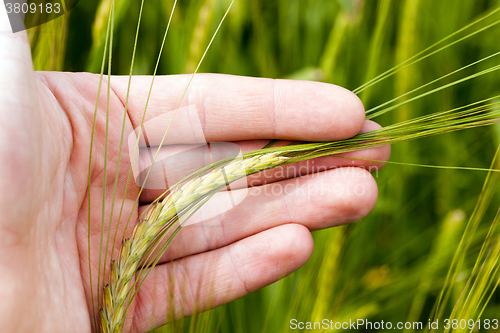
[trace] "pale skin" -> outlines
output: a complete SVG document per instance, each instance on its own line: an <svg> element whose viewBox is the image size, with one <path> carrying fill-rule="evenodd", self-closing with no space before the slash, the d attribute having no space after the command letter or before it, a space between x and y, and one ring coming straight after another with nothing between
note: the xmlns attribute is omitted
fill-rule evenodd
<svg viewBox="0 0 500 333"><path fill-rule="evenodd" d="M94 111L99 79L99 75L87 74L33 72L26 33L0 34L0 242L0 326L4 332L93 332L92 307L88 266L88 161ZM194 308L204 309L226 303L283 278L306 263L314 248L310 231L331 227L359 220L370 212L377 200L377 185L370 173L362 168L352 168L347 177L342 166L383 166L373 162L328 157L317 160L315 165L330 169L311 176L317 169L311 168L298 180L272 176L262 185L262 177L254 177L250 194L243 204L209 222L217 228L187 227L178 235L138 293L128 312L125 332L145 332L166 322L168 313L175 317L191 314ZM244 151L260 148L270 139L321 141L348 138L361 131L377 128L375 123L365 122L363 105L355 95L340 87L319 83L275 80L204 74L196 76L182 105L197 105L207 141L236 141ZM107 175L106 211L108 216L111 203L128 77L115 77L111 81L108 165L104 170L105 119L106 107L105 99L107 84L103 83L101 104L98 110L91 178L90 225L94 302L97 303L97 268L101 222L103 175ZM151 117L166 110L174 110L188 81L188 76L157 77L148 112ZM126 124L127 131L140 125L150 78L133 78ZM140 188L132 181L127 192L123 217L132 213L130 230L146 205L156 198L158 191L144 190L138 204L134 204ZM115 231L130 164L128 153L123 153L111 230ZM348 192L335 196L322 195L310 196L296 190L304 185L326 189L340 186ZM377 160L387 160L391 149L387 146L350 154L354 157ZM262 190L288 186L288 194ZM361 196L353 189L363 188Z"/></svg>

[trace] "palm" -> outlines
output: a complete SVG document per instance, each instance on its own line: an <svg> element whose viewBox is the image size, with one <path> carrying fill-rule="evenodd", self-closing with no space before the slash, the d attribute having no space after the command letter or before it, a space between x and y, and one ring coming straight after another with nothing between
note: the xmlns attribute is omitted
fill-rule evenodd
<svg viewBox="0 0 500 333"><path fill-rule="evenodd" d="M81 74L69 75L54 73L40 74L36 75L40 86L48 88L39 90L43 104L45 117L64 120L58 123L47 124L46 132L59 134L53 136L51 146L43 155L58 176L53 181L56 193L65 193L57 203L61 208L51 220L60 222L59 228L69 231L55 234L55 244L67 244L68 248L61 249L56 247L53 251L57 254L57 260L72 264L68 266L61 266L59 274L67 281L69 294L62 294L58 304L72 304L65 309L50 308L65 321L72 316L81 323L71 323L71 325L84 325L90 329L89 315L92 311L92 302L89 276L89 224L90 226L90 253L92 266L94 304L98 304L97 299L97 276L101 238L103 179L106 173L107 183L105 197L106 211L102 254L106 248L106 240L111 206L115 207L114 217L111 222L110 237L114 237L118 214L121 210L125 221L129 216L133 224L137 219L137 211L135 201L139 190L134 181L130 182L122 210L121 205L125 189L125 181L130 165L127 159L122 156L119 176L120 182L113 197L113 185L115 175L123 114L123 106L113 94L110 106L110 127L108 131L108 162L105 169L105 145L106 135L105 126L106 104L100 105L97 112L97 121L94 134L90 188L90 225L89 218L88 163L95 103L97 96L98 76ZM54 154L64 163L62 168L55 163ZM109 245L107 253L107 267L112 249ZM104 256L101 256L101 268L104 267ZM115 249L122 243L118 239ZM127 128L132 126L127 118ZM55 288L60 288L56 283Z"/></svg>
<svg viewBox="0 0 500 333"><path fill-rule="evenodd" d="M130 163L127 148L122 151L118 185L114 197L113 190L126 92L126 78L113 78L110 102L107 158L104 150L106 139L106 102L101 102L98 109L90 176L90 209L88 198L89 153L99 76L87 74L39 73L35 77L30 69L26 41L20 36L1 36L0 42L18 49L21 64L0 52L0 100L5 107L0 114L0 151L2 178L0 182L0 208L4 213L0 221L5 256L0 262L5 273L0 278L0 293L5 296L0 310L2 327L30 331L88 331L92 329L92 299L90 289L88 254L88 214L90 210L90 256L93 280L94 304L97 304L97 276L101 236L103 181L106 174L103 254L106 243L111 205L114 209L110 232L113 239L124 194ZM347 178L336 170L322 172L320 177L301 177L299 184L276 174L265 179L267 187L289 185L291 189L313 184L323 188L340 184L349 189L361 184L365 190L361 199L347 195L309 197L297 191L289 195L259 194L255 190L242 204L209 222L219 228L203 228L203 224L184 228L143 285L128 313L127 330L141 332L163 323L169 318L190 314L196 303L198 309L222 304L275 281L298 268L306 261L312 250L312 240L308 229L319 229L359 219L370 211L376 201L376 185L366 171L359 169ZM197 105L201 115L204 133L208 141L237 141L242 150L260 148L263 144L252 139L332 140L352 136L364 125L360 105L347 91L327 85L204 75L195 80L185 103ZM156 82L163 94L153 93L149 112L155 114L175 109L188 77L163 77ZM126 121L126 132L140 124L149 78L134 78L138 84L133 86ZM126 193L118 236L120 240L128 216L133 227L142 208L137 206L138 185L131 181ZM321 166L354 165L348 159L324 158L307 172ZM361 153L364 158L383 159L388 157L388 147ZM159 193L146 190L141 196L140 204L151 202ZM315 110L314 118L302 110ZM104 84L100 95L105 99L106 89ZM264 179L256 177L257 184ZM332 110L332 101L337 108Z"/></svg>

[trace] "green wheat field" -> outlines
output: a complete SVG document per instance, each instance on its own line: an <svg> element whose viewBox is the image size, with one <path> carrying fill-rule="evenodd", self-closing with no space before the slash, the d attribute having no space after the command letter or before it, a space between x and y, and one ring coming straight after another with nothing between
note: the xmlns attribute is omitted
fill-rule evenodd
<svg viewBox="0 0 500 333"><path fill-rule="evenodd" d="M153 332L303 332L324 330L292 329L290 321L311 322L327 319L339 322L362 319L374 322L423 322L423 331L429 331L428 320L456 319L458 323L447 332L500 332L500 324L470 328L463 322L500 319L500 293L495 291L500 279L500 217L500 173L483 169L499 169L500 159L494 158L500 143L499 124L393 144L391 161L396 162L374 173L379 187L379 200L373 212L361 221L345 226L314 232L315 246L313 255L305 266L282 280L228 304L169 324ZM384 126L440 111L453 109L500 95L500 19L500 0L235 0L198 71L260 77L323 81L354 90L397 65L433 46L420 61L400 69L372 86L356 90L368 111L399 96L410 93L384 106L401 105L373 119ZM70 13L30 31L35 69L100 72L104 49L110 0L80 2ZM176 6L158 70L161 75L193 72L229 5L231 0L179 0ZM174 0L145 0L133 74L149 75L153 73L165 30L174 5ZM116 0L113 49L113 73L128 76L141 1ZM433 45L451 34L450 38L438 46ZM415 332L415 328L407 328L396 331ZM375 331L365 328L346 331ZM500 97L489 102L500 102Z"/></svg>

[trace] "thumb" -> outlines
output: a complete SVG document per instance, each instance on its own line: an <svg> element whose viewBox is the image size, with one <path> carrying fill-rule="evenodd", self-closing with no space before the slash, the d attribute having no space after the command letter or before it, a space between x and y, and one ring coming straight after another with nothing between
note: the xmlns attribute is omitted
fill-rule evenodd
<svg viewBox="0 0 500 333"><path fill-rule="evenodd" d="M15 33L9 32L10 23L3 0L0 0L0 212L0 234L2 238L2 243L6 244L19 242L28 234L36 218L37 205L40 201L41 191L39 185L43 179L40 175L43 139L42 132L43 117L42 108L34 75L29 42L25 31Z"/></svg>

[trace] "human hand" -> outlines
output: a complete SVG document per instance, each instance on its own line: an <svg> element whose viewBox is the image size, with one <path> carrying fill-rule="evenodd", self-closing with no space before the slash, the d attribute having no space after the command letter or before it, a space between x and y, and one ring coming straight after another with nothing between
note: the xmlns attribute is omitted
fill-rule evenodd
<svg viewBox="0 0 500 333"><path fill-rule="evenodd" d="M115 197L113 191L128 77L112 77L109 111L108 156L104 156L107 83L104 79L97 116L90 180L90 209L88 198L89 152L99 75L79 73L33 73L29 48L25 33L0 35L0 208L3 214L0 218L0 271L0 325L6 331L49 332L92 331L92 299L90 290L88 244L90 248L94 304L98 304L96 275L98 263L103 195L103 175L107 176L105 202L105 235L111 206L115 206L110 231L113 236L117 225L119 208L125 195L122 217L131 216L131 230L148 203L152 202L160 193L155 190L143 190L138 205L134 202L141 188L133 181L124 193L131 158L127 149L123 150ZM171 312L175 318L201 310L228 302L269 284L296 270L307 261L314 247L310 230L326 228L361 219L371 211L377 199L377 186L372 176L362 168L337 168L345 166L383 166L376 163L335 157L324 157L307 164L286 166L306 171L300 178L289 179L279 169L251 177L248 197L239 205L214 219L183 228L140 289L128 312L126 331L142 333L164 323ZM196 75L182 105L196 105L207 142L225 141L236 142L244 152L261 148L271 139L315 141L328 141L351 137L360 131L377 128L376 124L364 121L363 106L356 96L342 88L320 83L248 78L219 75ZM165 76L156 79L146 117L151 119L167 110L175 110L190 76ZM129 133L140 124L151 77L133 77L124 131ZM389 154L389 146L349 154L363 159L386 160ZM312 195L305 189L314 188L330 195ZM126 224L121 221L118 235ZM286 192L272 189L287 188ZM117 241L114 253L120 248Z"/></svg>

